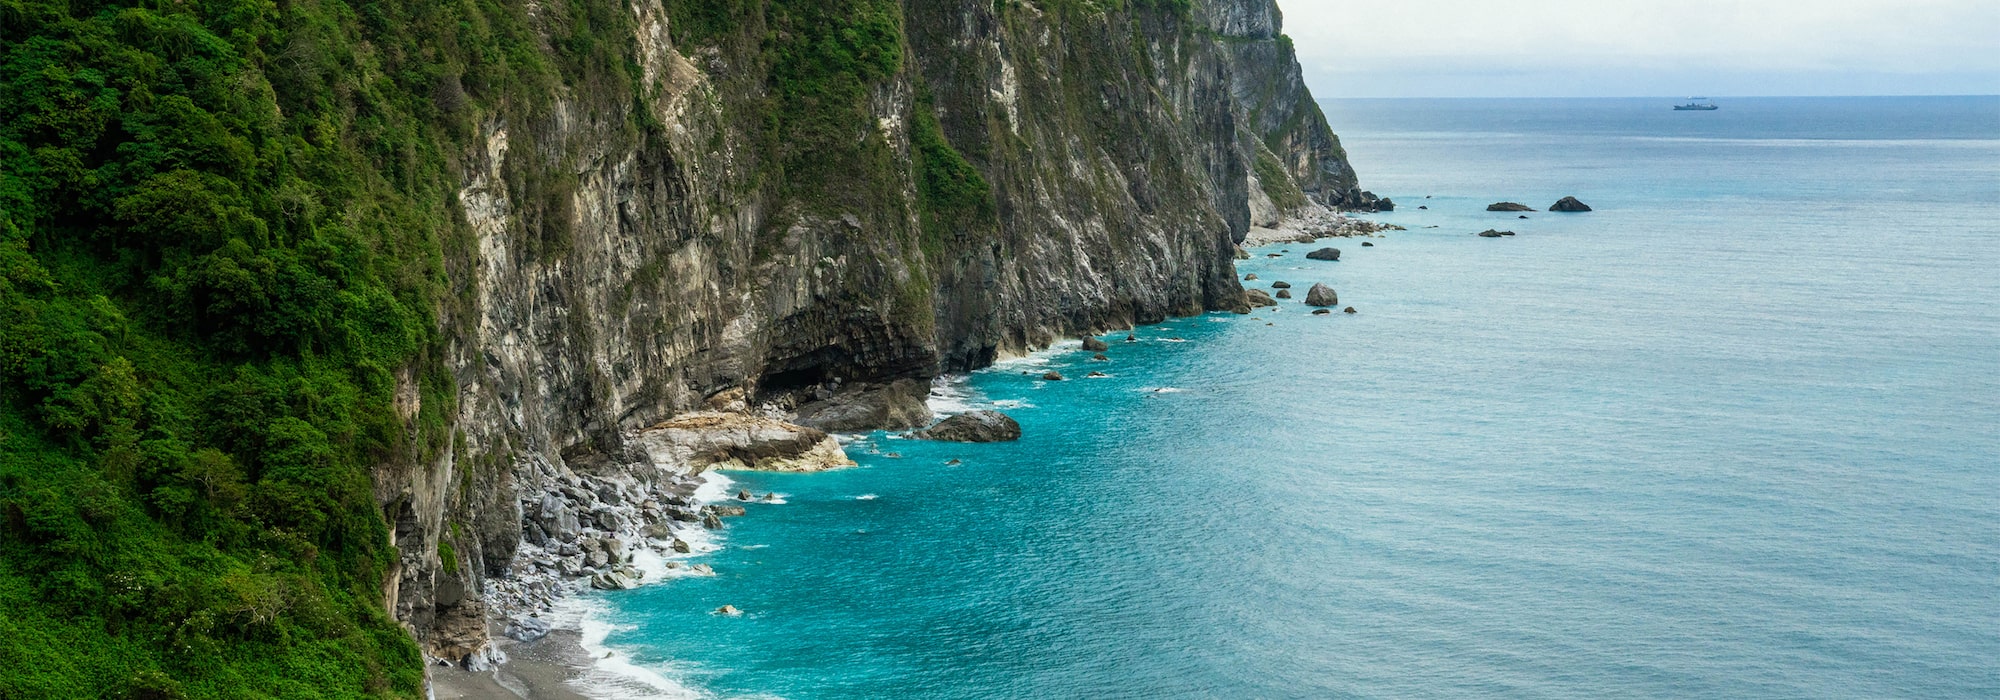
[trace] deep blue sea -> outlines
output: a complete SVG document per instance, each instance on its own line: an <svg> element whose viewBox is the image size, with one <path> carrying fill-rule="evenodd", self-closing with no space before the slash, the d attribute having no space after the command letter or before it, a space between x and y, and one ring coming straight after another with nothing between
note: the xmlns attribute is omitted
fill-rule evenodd
<svg viewBox="0 0 2000 700"><path fill-rule="evenodd" d="M964 446L873 436L849 445L861 468L817 475L731 474L741 488L785 494L784 505L751 505L706 560L719 574L595 597L612 628L603 645L703 696L793 698L2000 698L2000 98L1723 99L1719 112L1675 112L1662 100L1354 100L1323 103L1367 187L1401 205L1378 219L1409 227L1374 241L1337 240L1339 263L1305 261L1300 243L1259 249L1238 270L1295 286L1327 281L1358 314L1313 317L1295 300L1249 317L1218 313L1112 335L1111 363L1093 363L1073 345L946 383L965 404L1002 406L1025 426L1020 443ZM1598 209L1589 214L1487 214L1485 204L1508 199L1542 209L1569 194ZM1518 231L1514 238L1475 238L1486 227ZM740 618L709 614L726 603L746 611ZM1073 379L1042 382L1049 367Z"/></svg>

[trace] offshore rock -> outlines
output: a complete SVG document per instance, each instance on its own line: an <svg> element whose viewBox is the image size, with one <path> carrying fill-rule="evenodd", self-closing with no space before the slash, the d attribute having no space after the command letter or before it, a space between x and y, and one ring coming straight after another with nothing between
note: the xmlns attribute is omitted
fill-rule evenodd
<svg viewBox="0 0 2000 700"><path fill-rule="evenodd" d="M1307 305L1322 307L1334 306L1338 304L1338 298L1335 290L1323 283L1317 283L1309 289L1305 301Z"/></svg>
<svg viewBox="0 0 2000 700"><path fill-rule="evenodd" d="M1274 295L1276 299L1289 299L1293 297L1289 289L1281 289Z"/></svg>
<svg viewBox="0 0 2000 700"><path fill-rule="evenodd" d="M1593 209L1572 196L1566 196L1548 208L1550 212L1589 212Z"/></svg>
<svg viewBox="0 0 2000 700"><path fill-rule="evenodd" d="M1497 238L1505 236L1513 236L1516 234L1511 231L1501 231L1493 229L1489 229L1475 234L1480 237L1491 238Z"/></svg>
<svg viewBox="0 0 2000 700"><path fill-rule="evenodd" d="M1494 212L1526 212L1535 211L1534 209L1525 205L1513 202L1500 202L1489 205L1485 211Z"/></svg>
<svg viewBox="0 0 2000 700"><path fill-rule="evenodd" d="M1041 378L1047 381L1064 381L1065 377L1058 371L1051 370L1043 374Z"/></svg>
<svg viewBox="0 0 2000 700"><path fill-rule="evenodd" d="M1289 289L1292 285L1284 281L1276 281L1271 284L1272 289Z"/></svg>
<svg viewBox="0 0 2000 700"><path fill-rule="evenodd" d="M1086 351L1095 352L1103 352L1109 350L1109 345L1105 342L1093 336L1085 336L1082 340L1082 349Z"/></svg>
<svg viewBox="0 0 2000 700"><path fill-rule="evenodd" d="M1328 247L1317 250L1311 252L1306 255L1307 259L1326 261L1339 261L1341 253L1337 248Z"/></svg>
<svg viewBox="0 0 2000 700"><path fill-rule="evenodd" d="M1015 420L997 411L978 410L952 416L925 430L912 433L916 437L929 440L957 442L997 442L1018 440L1021 435L1021 428Z"/></svg>
<svg viewBox="0 0 2000 700"><path fill-rule="evenodd" d="M1267 293L1262 290L1254 289L1245 290L1246 299L1252 307L1259 307L1276 306L1277 302Z"/></svg>

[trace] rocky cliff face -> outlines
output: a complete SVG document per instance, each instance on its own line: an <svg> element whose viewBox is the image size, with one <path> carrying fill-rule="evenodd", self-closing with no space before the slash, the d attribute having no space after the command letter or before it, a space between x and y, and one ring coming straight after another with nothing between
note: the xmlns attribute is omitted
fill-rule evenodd
<svg viewBox="0 0 2000 700"><path fill-rule="evenodd" d="M1301 80L1273 0L1095 3L1078 0L975 0L686 3L634 0L626 17L603 18L608 44L630 54L631 76L578 75L546 98L493 113L462 158L458 203L475 243L447 255L457 300L442 312L458 394L452 446L435 463L386 466L376 475L377 495L403 556L386 587L390 606L438 658L461 659L485 642L483 593L514 574L524 525L545 515L543 494L601 479L646 481L678 466L646 450L642 429L701 406L838 416L836 429L920 424L929 378L1087 332L1245 304L1231 255L1254 219L1271 220L1297 208L1355 203L1354 175ZM858 64L846 73L825 74L822 38ZM814 39L815 26L851 21L855 31Z"/></svg>

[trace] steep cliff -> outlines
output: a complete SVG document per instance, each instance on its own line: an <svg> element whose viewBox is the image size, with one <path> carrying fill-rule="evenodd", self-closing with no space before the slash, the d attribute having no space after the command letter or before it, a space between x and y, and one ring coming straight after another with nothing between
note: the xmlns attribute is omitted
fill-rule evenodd
<svg viewBox="0 0 2000 700"><path fill-rule="evenodd" d="M487 596L518 573L521 538L575 537L567 507L543 495L645 479L664 459L639 436L647 427L700 406L787 412L828 429L920 426L930 378L1087 332L1245 304L1231 254L1250 226L1305 207L1365 205L1338 143L1303 86L1273 0L572 0L567 3L413 4L402 16L310 4L192 17L207 37L247 21L272 37L237 45L243 67L227 79L273 104L270 133L289 149L345 148L404 214L373 217L364 198L314 195L330 178L302 175L297 206L339 206L372 254L412 264L381 266L384 281L423 280L399 301L436 308L436 326L388 355L355 356L380 371L359 405L392 412L407 433L370 451L372 494L394 554L378 559L381 603L437 659L477 658L486 638ZM344 73L322 59L329 46L354 57ZM393 141L354 137L408 123ZM284 217L292 200L278 198L257 216ZM422 245L384 247L388 230ZM373 683L368 692L395 694L402 685ZM186 51L163 39L144 51ZM310 88L311 101L273 99Z"/></svg>

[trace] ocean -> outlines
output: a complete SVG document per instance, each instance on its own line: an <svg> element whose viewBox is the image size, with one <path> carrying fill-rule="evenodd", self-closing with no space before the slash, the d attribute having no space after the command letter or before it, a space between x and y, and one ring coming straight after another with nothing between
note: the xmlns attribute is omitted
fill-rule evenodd
<svg viewBox="0 0 2000 700"><path fill-rule="evenodd" d="M1322 104L1368 188L1399 205L1376 219L1408 227L1381 237L1259 247L1238 272L1291 283L1297 298L1246 317L1220 312L1109 335L1111 362L1092 362L1074 343L941 383L938 403L1001 408L1024 425L1019 443L968 446L864 435L847 446L860 468L816 475L728 473L736 488L783 494L784 504L750 504L702 559L720 574L589 596L592 651L614 653L617 666L590 681L603 696L834 698L2000 698L2000 97L1956 98L1721 99L1719 112L1671 112L1675 98L1556 100L1331 100ZM1313 282L1328 282L1357 313L1314 317L1299 303ZM1506 199L1544 210L1561 196L1578 196L1594 213L1487 213L1484 205ZM1321 245L1341 249L1339 263L1303 259ZM1473 236L1488 227L1518 232L1508 239Z"/></svg>

